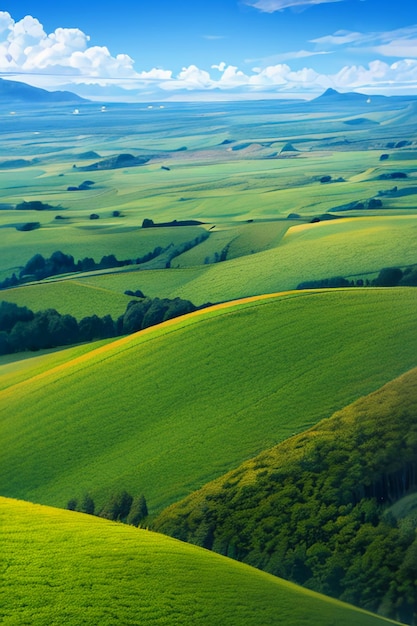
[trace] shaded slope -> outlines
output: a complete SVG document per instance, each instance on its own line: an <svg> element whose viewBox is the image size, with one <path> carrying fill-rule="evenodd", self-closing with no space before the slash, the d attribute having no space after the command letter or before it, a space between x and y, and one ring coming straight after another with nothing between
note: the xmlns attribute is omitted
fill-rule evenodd
<svg viewBox="0 0 417 626"><path fill-rule="evenodd" d="M0 292L0 299L17 304L19 306L26 306L34 311L44 310L51 307L63 315L69 313L79 320L86 316L97 315L102 317L108 314L115 318L124 313L129 299L126 295L98 287L91 287L73 280L55 280L57 281L27 285L5 290Z"/></svg>
<svg viewBox="0 0 417 626"><path fill-rule="evenodd" d="M195 547L146 531L76 513L0 498L1 552L5 568L1 591L0 618L3 625L20 624L62 626L129 624L174 624L257 626L264 624L296 626L307 620L310 626L328 626L332 624L366 626L382 626L386 621L324 597L304 590L256 570Z"/></svg>
<svg viewBox="0 0 417 626"><path fill-rule="evenodd" d="M393 513L385 514L389 506L417 490L417 368L366 396L306 432L290 439L250 461L165 511L154 523L155 529L223 553L314 589L413 624L417 611L415 588L417 543L415 522L398 523Z"/></svg>
<svg viewBox="0 0 417 626"><path fill-rule="evenodd" d="M116 341L0 392L0 437L3 445L0 457L0 494L62 506L72 497L80 497L88 490L99 507L113 490L125 489L133 495L144 494L152 514L267 448L307 428L358 397L372 391L414 365L417 357L416 306L417 291L409 288L309 292L298 292L205 310Z"/></svg>

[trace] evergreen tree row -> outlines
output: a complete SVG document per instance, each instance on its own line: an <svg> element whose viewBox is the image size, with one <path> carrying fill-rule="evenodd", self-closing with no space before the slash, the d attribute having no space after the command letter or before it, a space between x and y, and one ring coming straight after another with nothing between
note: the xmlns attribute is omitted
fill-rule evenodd
<svg viewBox="0 0 417 626"><path fill-rule="evenodd" d="M113 493L100 510L96 511L95 503L91 495L87 493L79 500L73 498L67 502L67 509L81 512L92 515L96 515L114 521L118 521L135 526L139 526L142 521L148 516L148 510L145 496L142 494L135 498L124 490L116 493Z"/></svg>

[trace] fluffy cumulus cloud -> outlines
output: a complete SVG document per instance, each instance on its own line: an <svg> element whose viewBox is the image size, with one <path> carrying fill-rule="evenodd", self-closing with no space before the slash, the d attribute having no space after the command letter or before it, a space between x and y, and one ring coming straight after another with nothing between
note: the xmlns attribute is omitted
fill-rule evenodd
<svg viewBox="0 0 417 626"><path fill-rule="evenodd" d="M89 46L89 37L78 28L58 28L51 34L46 33L41 23L35 17L27 16L15 22L8 12L1 11L0 16L0 71L4 73L17 73L31 75L48 75L58 74L89 79L100 78L134 78L138 76L133 67L133 60L127 55L121 54L114 57L106 47Z"/></svg>
<svg viewBox="0 0 417 626"><path fill-rule="evenodd" d="M358 90L379 91L383 90L388 93L398 91L405 92L410 91L415 91L417 83L417 61L413 59L405 59L391 64L378 60L371 62L366 66L347 66L343 68L331 78L335 87L344 90Z"/></svg>
<svg viewBox="0 0 417 626"><path fill-rule="evenodd" d="M246 0L245 4L253 7L263 12L271 13L289 8L302 8L304 9L314 5L336 2L343 1L341 0Z"/></svg>

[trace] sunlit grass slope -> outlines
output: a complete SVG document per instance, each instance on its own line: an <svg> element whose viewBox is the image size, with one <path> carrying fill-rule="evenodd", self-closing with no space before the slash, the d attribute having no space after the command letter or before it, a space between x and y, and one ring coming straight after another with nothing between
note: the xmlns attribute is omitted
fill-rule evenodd
<svg viewBox="0 0 417 626"><path fill-rule="evenodd" d="M71 497L80 497L89 490L99 506L112 490L124 489L133 494L144 494L153 513L265 449L306 428L417 364L417 290L410 288L299 292L201 311L114 342L0 392L0 438L3 444L0 459L0 494L64 507Z"/></svg>
<svg viewBox="0 0 417 626"><path fill-rule="evenodd" d="M32 626L63 625L109 626L114 624L181 625L214 625L258 626L262 624L297 626L304 623L310 626L330 626L336 623L342 626L377 626L391 622L291 584L245 565L196 547L144 530L77 513L0 498L1 549L3 569L0 597L0 621L6 626L28 624Z"/></svg>
<svg viewBox="0 0 417 626"><path fill-rule="evenodd" d="M297 226L290 228L277 247L224 262L192 268L162 270L148 275L143 272L106 276L88 277L84 279L87 284L121 292L133 283L150 295L165 297L179 296L188 299L198 305L208 301L214 302L294 288L303 281L327 278L334 276L368 276L372 278L385 266L402 266L416 263L417 237L417 215L404 216L376 216L335 220ZM200 245L193 254L195 259Z"/></svg>
<svg viewBox="0 0 417 626"><path fill-rule="evenodd" d="M45 350L37 352L24 352L16 354L4 355L0 356L0 389L4 389L11 386L38 375L53 368L68 362L114 340L112 338L99 341L80 344L73 347L57 349Z"/></svg>
<svg viewBox="0 0 417 626"><path fill-rule="evenodd" d="M192 282L188 282L178 293L181 297L204 301L209 300L214 302L232 298L271 292L283 289L294 289L300 282L336 276L347 276L377 272L383 267L411 264L416 263L417 237L417 216L375 217L366 218L351 218L298 226L290 229L278 247L253 255L211 265L207 271Z"/></svg>

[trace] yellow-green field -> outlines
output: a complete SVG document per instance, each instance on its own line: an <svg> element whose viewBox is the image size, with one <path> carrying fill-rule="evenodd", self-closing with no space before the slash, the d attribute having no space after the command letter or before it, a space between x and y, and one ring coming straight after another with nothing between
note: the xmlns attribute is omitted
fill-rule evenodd
<svg viewBox="0 0 417 626"><path fill-rule="evenodd" d="M307 623L311 626L331 626L335 623L345 626L377 626L395 623L301 588L245 565L196 547L147 531L77 513L0 498L1 549L3 569L0 597L0 620L6 626L29 624L36 626L85 625L89 626L121 624L177 625L192 624L208 626L258 626L262 624L293 626Z"/></svg>
<svg viewBox="0 0 417 626"><path fill-rule="evenodd" d="M52 369L63 364L71 361L101 346L111 342L113 339L104 340L82 344L69 348L45 350L38 353L28 352L0 356L0 390L15 385Z"/></svg>

